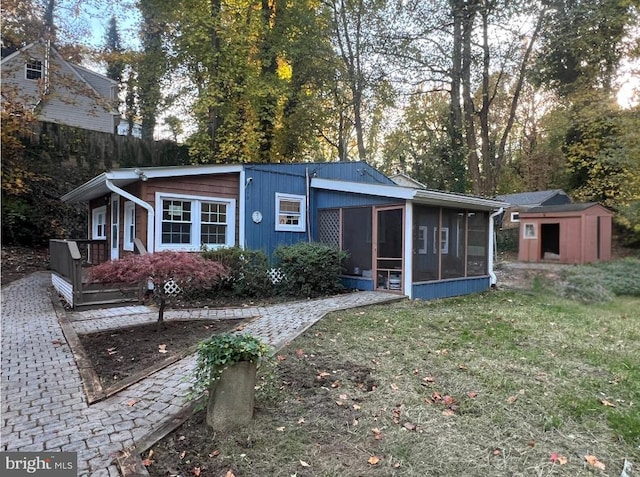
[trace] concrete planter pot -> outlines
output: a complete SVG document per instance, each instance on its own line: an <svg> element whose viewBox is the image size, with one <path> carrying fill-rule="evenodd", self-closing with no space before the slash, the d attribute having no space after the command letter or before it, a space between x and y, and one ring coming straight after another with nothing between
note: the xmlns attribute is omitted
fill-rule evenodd
<svg viewBox="0 0 640 477"><path fill-rule="evenodd" d="M254 409L257 366L256 362L242 361L225 367L219 377L212 382L209 388L209 392L206 419L207 425L216 430L231 430L246 425L252 421Z"/></svg>

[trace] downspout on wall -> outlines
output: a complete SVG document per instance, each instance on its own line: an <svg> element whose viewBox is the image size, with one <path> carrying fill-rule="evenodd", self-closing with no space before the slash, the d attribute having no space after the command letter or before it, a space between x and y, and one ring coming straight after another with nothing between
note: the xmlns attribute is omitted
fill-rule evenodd
<svg viewBox="0 0 640 477"><path fill-rule="evenodd" d="M490 215L489 228L489 248L489 268L490 284L493 288L497 283L497 277L495 273L493 268L494 264L494 238L495 234L494 227L494 218L504 212L504 208L502 206L498 211Z"/></svg>
<svg viewBox="0 0 640 477"><path fill-rule="evenodd" d="M109 190L125 198L146 209L148 213L147 222L147 253L154 253L154 235L155 213L154 209L150 204L118 187L113 184L110 179L106 179L105 184Z"/></svg>

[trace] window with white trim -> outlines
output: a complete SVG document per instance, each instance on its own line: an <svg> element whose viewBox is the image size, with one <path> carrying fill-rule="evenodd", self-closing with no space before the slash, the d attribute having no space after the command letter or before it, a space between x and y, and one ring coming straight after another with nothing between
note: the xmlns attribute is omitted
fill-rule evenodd
<svg viewBox="0 0 640 477"><path fill-rule="evenodd" d="M449 228L440 228L440 250L441 254L448 254L449 242ZM434 228L434 236L433 253L436 254L438 253L437 247L438 241L437 228Z"/></svg>
<svg viewBox="0 0 640 477"><path fill-rule="evenodd" d="M519 212L511 212L510 219L512 223L516 223L520 221Z"/></svg>
<svg viewBox="0 0 640 477"><path fill-rule="evenodd" d="M201 243L211 245L225 245L227 233L227 204L216 202L201 202Z"/></svg>
<svg viewBox="0 0 640 477"><path fill-rule="evenodd" d="M306 228L305 218L306 214L306 196L298 195L276 193L276 216L275 231L285 231L304 232Z"/></svg>
<svg viewBox="0 0 640 477"><path fill-rule="evenodd" d="M426 226L418 226L418 253L421 254L427 254L427 235L428 227Z"/></svg>
<svg viewBox="0 0 640 477"><path fill-rule="evenodd" d="M536 224L534 223L526 223L524 224L523 233L523 237L526 239L536 239L537 237L537 231Z"/></svg>
<svg viewBox="0 0 640 477"><path fill-rule="evenodd" d="M162 212L158 216L157 249L164 250L198 251L203 247L212 248L230 247L235 245L235 200L231 199L173 194L172 195L157 193L156 198L156 208Z"/></svg>
<svg viewBox="0 0 640 477"><path fill-rule="evenodd" d="M92 210L92 239L106 239L106 206L102 206Z"/></svg>
<svg viewBox="0 0 640 477"><path fill-rule="evenodd" d="M126 201L124 205L124 238L123 249L129 251L134 251L135 227L135 203L131 201Z"/></svg>
<svg viewBox="0 0 640 477"><path fill-rule="evenodd" d="M43 65L42 61L33 58L29 58L25 65L25 78L29 80L37 80L43 78Z"/></svg>

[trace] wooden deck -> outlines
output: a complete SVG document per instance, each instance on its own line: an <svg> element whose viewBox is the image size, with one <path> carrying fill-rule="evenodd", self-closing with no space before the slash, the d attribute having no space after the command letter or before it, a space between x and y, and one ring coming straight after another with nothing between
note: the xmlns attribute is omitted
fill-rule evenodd
<svg viewBox="0 0 640 477"><path fill-rule="evenodd" d="M72 309L80 309L92 307L112 306L130 303L140 303L143 295L143 283L139 286L133 286L121 283L88 283L87 274L89 268L109 260L109 250L106 240L90 240L86 239L74 240L50 240L49 248L52 273L52 283L54 287Z"/></svg>

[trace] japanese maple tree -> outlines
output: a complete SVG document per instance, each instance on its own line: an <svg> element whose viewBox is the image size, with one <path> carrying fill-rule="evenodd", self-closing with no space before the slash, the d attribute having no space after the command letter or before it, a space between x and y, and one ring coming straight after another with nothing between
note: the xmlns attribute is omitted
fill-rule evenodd
<svg viewBox="0 0 640 477"><path fill-rule="evenodd" d="M88 277L91 282L110 283L145 284L149 281L153 283L153 296L159 306L158 323L163 323L164 311L167 303L174 295L176 290L194 289L212 287L228 274L227 267L218 262L205 259L199 253L177 252L166 251L142 255L129 255L121 259L103 263L89 269ZM167 283L172 284L165 288Z"/></svg>

